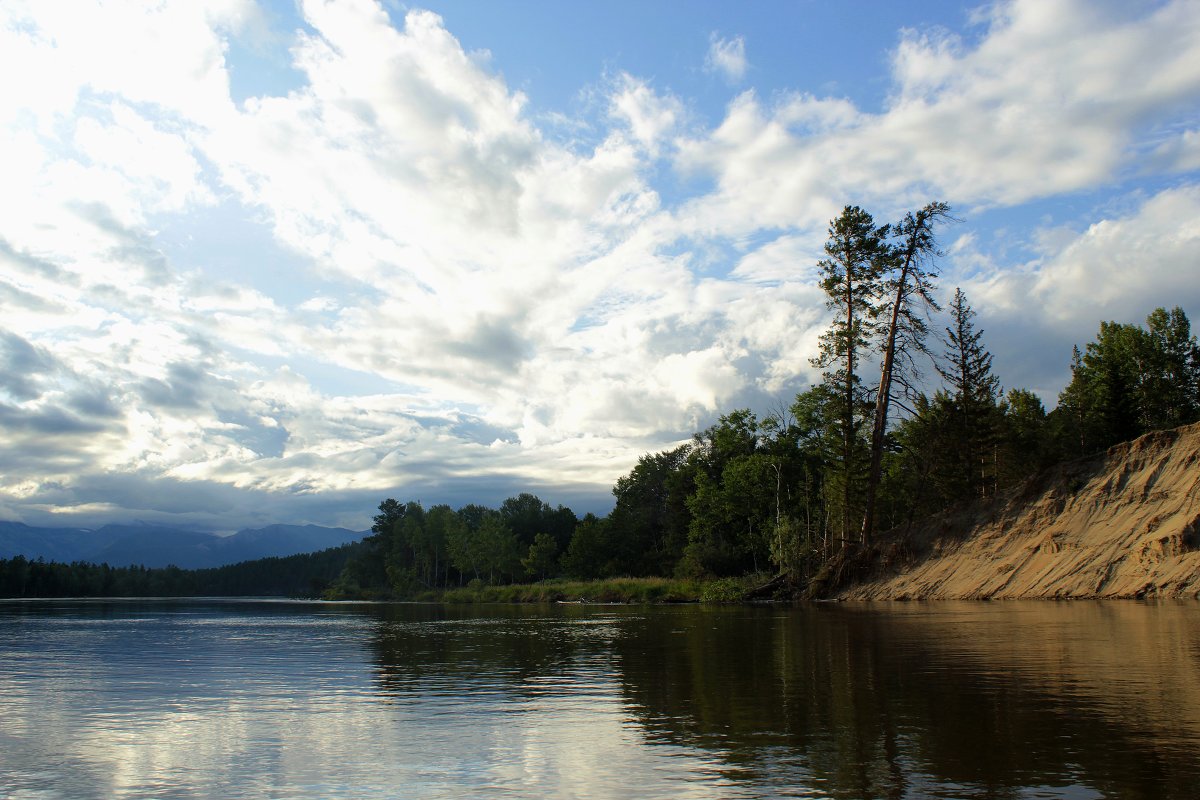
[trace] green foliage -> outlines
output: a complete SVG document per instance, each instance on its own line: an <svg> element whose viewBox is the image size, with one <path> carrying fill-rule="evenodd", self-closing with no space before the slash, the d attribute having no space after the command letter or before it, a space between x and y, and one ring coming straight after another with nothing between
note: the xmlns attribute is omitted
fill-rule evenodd
<svg viewBox="0 0 1200 800"><path fill-rule="evenodd" d="M697 465L691 457L693 446L685 445L673 450L642 456L630 474L618 479L613 489L615 505L608 518L608 529L602 533L609 549L609 556L589 570L576 557L570 557L569 574L583 577L585 568L595 578L620 574L641 575L670 573L681 556L687 543L691 514L687 506L687 497L692 493ZM589 531L587 535L593 542L599 539L600 531Z"/></svg>
<svg viewBox="0 0 1200 800"><path fill-rule="evenodd" d="M562 549L560 542L569 543L577 521L573 512L565 507L552 508L532 494L526 493L506 500L499 511L471 503L455 511L446 505L437 505L427 510L418 502L400 503L390 498L382 502L364 550L348 563L326 595L334 599L353 597L390 598L413 598L472 580L503 583L525 575L522 555L534 557L538 574L548 576L557 571L553 556ZM550 537L549 541L538 538L539 534ZM531 529L540 525L544 530Z"/></svg>
<svg viewBox="0 0 1200 800"><path fill-rule="evenodd" d="M936 364L938 372L948 384L949 392L968 417L974 417L980 410L994 406L1000 393L999 379L991 373L992 354L982 345L982 330L976 330L974 322L976 315L960 288L956 288L950 307L952 325L946 328L946 349L942 360Z"/></svg>
<svg viewBox="0 0 1200 800"><path fill-rule="evenodd" d="M733 578L721 578L706 584L700 598L701 602L736 602L744 599L746 593L740 581Z"/></svg>
<svg viewBox="0 0 1200 800"><path fill-rule="evenodd" d="M486 563L486 555L482 540L478 534L484 518L484 514L476 514L474 509L482 507L468 506L456 513L454 520L447 522L446 531L448 554L453 566L462 575L468 576L473 580L479 580Z"/></svg>
<svg viewBox="0 0 1200 800"><path fill-rule="evenodd" d="M994 495L998 487L998 448L1002 431L1003 413L998 403L1000 392L999 379L991 373L992 354L982 345L982 330L976 330L973 320L976 316L961 289L956 289L950 309L952 325L946 328L946 351L936 368L948 384L948 392L934 402L954 447L938 459L941 466L939 478L943 494L953 502Z"/></svg>
<svg viewBox="0 0 1200 800"><path fill-rule="evenodd" d="M488 583L511 580L521 570L520 557L520 542L499 513L486 514L476 534L479 544L479 551L482 556L482 569L487 575Z"/></svg>
<svg viewBox="0 0 1200 800"><path fill-rule="evenodd" d="M262 559L210 569L184 570L174 567L152 569L140 566L116 567L78 562L68 564L27 559L22 556L0 560L0 597L90 597L225 596L318 597L328 591L350 560L368 547L365 543L353 543L315 553Z"/></svg>
<svg viewBox="0 0 1200 800"><path fill-rule="evenodd" d="M811 527L789 517L784 517L772 529L770 544L770 558L781 574L800 575L808 574L819 554L819 543Z"/></svg>
<svg viewBox="0 0 1200 800"><path fill-rule="evenodd" d="M824 491L829 481L824 469L829 453L838 450L828 413L829 389L820 387L800 396L792 410L779 409L760 422L750 410L739 410L721 417L718 423L695 437L689 459L693 487L685 502L690 513L688 545L675 567L675 574L694 577L739 575L764 569L771 561L776 527L788 516L804 522L806 539L827 541Z"/></svg>
<svg viewBox="0 0 1200 800"><path fill-rule="evenodd" d="M1012 389L999 404L1002 420L1002 430L1000 434L1000 462L998 468L998 478L1003 486L1010 486L1049 465L1054 458L1047 413L1039 397L1026 389Z"/></svg>
<svg viewBox="0 0 1200 800"><path fill-rule="evenodd" d="M883 290L882 275L886 262L892 255L887 246L888 226L877 227L869 213L857 206L846 206L839 217L831 221L828 231L829 237L824 247L826 258L818 262L821 288L827 296L827 305L834 313L834 324L820 339L821 351L814 365L823 368L834 366L853 374L857 368L856 358L869 344L877 328L878 304Z"/></svg>
<svg viewBox="0 0 1200 800"><path fill-rule="evenodd" d="M1102 322L1096 339L1088 344L1082 354L1076 347L1072 365L1072 380L1060 396L1053 420L1063 453L1082 456L1159 428L1173 427L1200 420L1200 348L1190 330L1190 323L1181 308L1167 312L1160 307L1148 316L1147 328L1114 322Z"/></svg>
<svg viewBox="0 0 1200 800"><path fill-rule="evenodd" d="M529 547L528 555L520 561L528 576L544 581L557 567L558 545L554 538L548 533L538 533Z"/></svg>
<svg viewBox="0 0 1200 800"><path fill-rule="evenodd" d="M1160 307L1148 316L1145 369L1142 392L1141 425L1149 430L1174 428L1200 419L1200 347L1191 331L1189 320L1181 308L1177 307L1169 312Z"/></svg>
<svg viewBox="0 0 1200 800"><path fill-rule="evenodd" d="M862 360L880 330L881 299L884 291L883 274L894 255L887 242L890 226L876 226L871 214L856 206L847 206L839 217L831 222L825 249L827 257L817 264L821 277L820 286L827 296L826 304L833 312L832 325L821 337L819 354L811 363L824 371L824 384L828 391L826 412L838 443L829 462L827 483L831 491L827 498L829 514L844 543L848 541L863 512L865 482L870 462L869 432L873 421L874 406L861 378Z"/></svg>
<svg viewBox="0 0 1200 800"><path fill-rule="evenodd" d="M522 493L517 496L505 500L499 510L500 516L522 546L531 546L538 533L545 533L551 536L557 548L561 550L567 547L578 521L575 515L570 509L560 505L555 509L531 493Z"/></svg>
<svg viewBox="0 0 1200 800"><path fill-rule="evenodd" d="M706 603L739 602L746 600L752 590L764 583L766 576L760 573L748 573L741 576L721 578L709 581L703 584L700 594L700 601Z"/></svg>
<svg viewBox="0 0 1200 800"><path fill-rule="evenodd" d="M706 584L696 581L670 579L658 577L626 577L590 581L550 580L534 584L489 585L481 584L448 590L432 599L447 603L611 603L628 604L697 602L700 598Z"/></svg>
<svg viewBox="0 0 1200 800"><path fill-rule="evenodd" d="M589 513L576 528L562 562L564 572L572 578L583 580L592 580L618 574L619 570L614 562L613 556L618 550L611 540L609 533L611 526L609 519L600 519Z"/></svg>
<svg viewBox="0 0 1200 800"><path fill-rule="evenodd" d="M928 333L927 314L940 308L933 296L935 272L930 263L937 250L933 229L935 223L949 216L949 205L934 201L916 212L909 212L904 219L892 228L893 240L887 243L887 257L881 260L884 304L875 310L887 322L879 326L878 350L881 364L879 384L876 390L870 440L870 462L865 493L865 507L860 533L862 544L868 544L874 532L891 405L897 388L912 397L921 374L915 359L917 355L929 355L926 340Z"/></svg>

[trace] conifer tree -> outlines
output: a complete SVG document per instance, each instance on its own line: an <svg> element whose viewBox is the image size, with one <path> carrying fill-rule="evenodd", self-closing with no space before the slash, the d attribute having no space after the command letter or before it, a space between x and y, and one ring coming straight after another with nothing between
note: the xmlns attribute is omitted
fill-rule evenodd
<svg viewBox="0 0 1200 800"><path fill-rule="evenodd" d="M992 354L982 345L982 330L977 330L973 321L976 315L961 289L956 288L950 307L951 325L946 328L946 352L937 369L948 385L951 402L951 423L957 445L956 454L958 484L966 494L986 496L989 484L995 489L995 463L999 418L998 400L1001 392L999 380L991 371Z"/></svg>
<svg viewBox="0 0 1200 800"><path fill-rule="evenodd" d="M998 471L998 478L1002 485L1011 485L1044 467L1052 451L1047 436L1047 414L1039 396L1030 390L1011 388L999 405L1003 421L1003 427L1001 451L1002 456Z"/></svg>
<svg viewBox="0 0 1200 800"><path fill-rule="evenodd" d="M919 374L913 359L916 355L928 352L925 343L927 333L926 314L939 308L932 295L934 272L928 265L928 259L938 252L932 228L935 223L949 215L949 205L933 201L915 213L911 212L891 230L896 240L890 247L889 257L881 261L888 272L881 284L884 305L879 309L887 318L886 324L878 328L880 343L881 375L875 402L864 514L861 532L862 543L868 544L874 528L876 499L880 481L885 436L894 384L910 387Z"/></svg>
<svg viewBox="0 0 1200 800"><path fill-rule="evenodd" d="M1180 306L1169 311L1159 307L1148 316L1146 350L1143 367L1142 394L1142 425L1146 430L1167 429L1200 420L1200 347L1195 336L1191 334L1190 322Z"/></svg>
<svg viewBox="0 0 1200 800"><path fill-rule="evenodd" d="M1190 331L1190 323L1181 308L1170 311L1160 308L1149 314L1146 330L1136 325L1102 321L1096 339L1088 344L1081 355L1076 347L1072 368L1072 380L1060 396L1056 415L1065 435L1071 438L1066 452L1082 455L1131 439L1151 430L1173 427L1200 419L1200 349Z"/></svg>
<svg viewBox="0 0 1200 800"><path fill-rule="evenodd" d="M887 242L889 226L876 226L871 214L856 206L846 206L839 217L831 221L828 240L824 249L828 256L817 264L822 278L820 285L827 295L826 305L835 312L833 325L820 339L820 353L812 362L814 366L825 369L824 382L829 388L833 407L831 416L838 445L835 462L831 466L831 482L837 489L838 500L833 509L844 545L850 539L851 527L861 514L861 496L868 459L865 429L869 421L870 407L859 375L862 358L876 334L882 270L892 254Z"/></svg>

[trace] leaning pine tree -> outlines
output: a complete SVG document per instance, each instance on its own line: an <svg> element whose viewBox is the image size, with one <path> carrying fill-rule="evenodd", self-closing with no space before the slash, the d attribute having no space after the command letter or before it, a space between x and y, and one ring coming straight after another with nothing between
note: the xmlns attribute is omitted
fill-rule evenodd
<svg viewBox="0 0 1200 800"><path fill-rule="evenodd" d="M861 533L862 544L869 545L875 522L876 499L881 478L884 441L894 386L909 388L919 375L913 357L928 353L925 341L928 332L925 321L929 311L939 309L932 296L933 280L937 275L930 266L930 260L938 251L932 229L935 223L949 216L949 205L934 201L915 213L911 212L891 229L893 241L889 245L886 259L882 261L885 271L879 277L883 294L880 312L888 320L877 328L881 366L880 381L876 392L870 448L870 456Z"/></svg>

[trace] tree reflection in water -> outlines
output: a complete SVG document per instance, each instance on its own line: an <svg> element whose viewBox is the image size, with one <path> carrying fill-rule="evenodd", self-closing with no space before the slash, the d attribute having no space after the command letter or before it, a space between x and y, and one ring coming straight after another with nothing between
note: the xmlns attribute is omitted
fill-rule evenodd
<svg viewBox="0 0 1200 800"><path fill-rule="evenodd" d="M382 613L374 643L381 691L395 698L442 692L468 700L473 693L498 693L524 703L549 695L588 701L615 690L646 747L668 745L716 759L729 783L771 795L898 798L933 797L1193 798L1200 779L1200 635L1195 604L1053 603L816 605L793 608L735 606L615 608L581 606L452 608L436 606L397 606Z"/></svg>

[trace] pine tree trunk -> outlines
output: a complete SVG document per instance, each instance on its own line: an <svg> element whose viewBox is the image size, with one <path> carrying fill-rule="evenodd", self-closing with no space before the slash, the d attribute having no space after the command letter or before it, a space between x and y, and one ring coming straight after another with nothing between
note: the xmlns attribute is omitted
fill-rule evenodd
<svg viewBox="0 0 1200 800"><path fill-rule="evenodd" d="M890 319L876 402L871 444L871 458L868 478L865 510L861 533L861 539L864 547L869 546L873 531L878 488L881 478L883 442L886 429L895 354L899 317L913 254L908 253L901 273Z"/></svg>
<svg viewBox="0 0 1200 800"><path fill-rule="evenodd" d="M842 548L844 549L849 539L849 523L852 506L852 471L854 424L854 394L853 389L855 360L854 356L853 297L853 286L847 278L847 363L843 417L843 468L845 472L843 486L843 508L841 530Z"/></svg>

